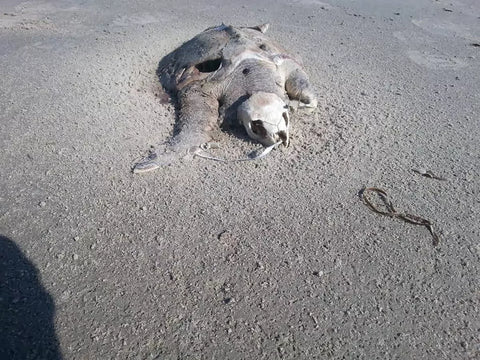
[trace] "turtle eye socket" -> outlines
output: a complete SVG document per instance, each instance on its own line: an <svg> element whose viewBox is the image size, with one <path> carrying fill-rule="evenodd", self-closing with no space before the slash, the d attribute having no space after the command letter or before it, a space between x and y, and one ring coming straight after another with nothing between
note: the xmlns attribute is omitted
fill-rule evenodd
<svg viewBox="0 0 480 360"><path fill-rule="evenodd" d="M262 121L260 120L253 120L251 124L251 129L253 133L263 138L266 137L267 132L263 126Z"/></svg>
<svg viewBox="0 0 480 360"><path fill-rule="evenodd" d="M195 67L202 73L208 73L216 71L221 67L222 58L217 58L219 59L208 60L202 63L196 64Z"/></svg>
<svg viewBox="0 0 480 360"><path fill-rule="evenodd" d="M284 131L280 131L279 133L278 131L278 136L283 143L286 144L288 139L287 136L286 132Z"/></svg>

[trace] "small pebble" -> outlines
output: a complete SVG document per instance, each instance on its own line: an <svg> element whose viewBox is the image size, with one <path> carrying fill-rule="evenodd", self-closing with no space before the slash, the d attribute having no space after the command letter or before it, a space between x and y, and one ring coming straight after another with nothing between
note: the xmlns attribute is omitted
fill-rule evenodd
<svg viewBox="0 0 480 360"><path fill-rule="evenodd" d="M38 204L40 207L45 207L46 206L46 202L42 201Z"/></svg>
<svg viewBox="0 0 480 360"><path fill-rule="evenodd" d="M72 257L74 261L78 260L79 258L78 254L73 254L73 255Z"/></svg>
<svg viewBox="0 0 480 360"><path fill-rule="evenodd" d="M262 270L264 269L264 267L262 263L257 261L255 264L255 269Z"/></svg>
<svg viewBox="0 0 480 360"><path fill-rule="evenodd" d="M61 296L61 300L64 301L68 300L69 299L71 294L69 290L65 290L62 294Z"/></svg>
<svg viewBox="0 0 480 360"><path fill-rule="evenodd" d="M222 232L217 235L217 239L223 241L228 241L232 239L232 234L227 230L223 230Z"/></svg>

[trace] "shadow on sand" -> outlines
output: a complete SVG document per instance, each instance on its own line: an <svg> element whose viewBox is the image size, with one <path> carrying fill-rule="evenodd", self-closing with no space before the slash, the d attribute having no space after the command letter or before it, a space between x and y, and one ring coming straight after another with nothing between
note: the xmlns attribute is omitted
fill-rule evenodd
<svg viewBox="0 0 480 360"><path fill-rule="evenodd" d="M53 320L55 311L53 300L40 283L37 269L22 253L13 241L4 236L0 235L0 359L44 359L53 360L62 359L57 338L55 332Z"/></svg>

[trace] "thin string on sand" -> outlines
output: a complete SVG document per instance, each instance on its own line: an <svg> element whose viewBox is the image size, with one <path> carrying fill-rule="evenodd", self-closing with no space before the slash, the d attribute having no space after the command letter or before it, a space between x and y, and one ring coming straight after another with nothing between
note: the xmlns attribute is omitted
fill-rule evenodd
<svg viewBox="0 0 480 360"><path fill-rule="evenodd" d="M222 162L235 162L248 161L257 160L262 158L269 154L273 149L279 146L282 142L280 141L264 149L260 154L250 157L238 159L232 159L232 160L216 157L210 154L207 150L212 149L210 148L215 148L215 144L205 143L200 146L194 153L194 155L205 159Z"/></svg>
<svg viewBox="0 0 480 360"><path fill-rule="evenodd" d="M379 214L387 216L394 218L399 218L406 222L417 225L421 225L427 227L433 238L433 245L436 246L439 244L439 237L437 233L433 230L433 225L430 221L415 215L404 213L400 213L395 210L392 203L389 199L385 191L381 189L373 187L369 187L364 189L361 194L362 199L367 207L368 207L373 211ZM372 193L376 193L384 204L386 211L379 210L367 196Z"/></svg>
<svg viewBox="0 0 480 360"><path fill-rule="evenodd" d="M434 174L432 171L423 169L412 169L412 171L425 177L437 180L443 181L447 181L447 179L445 178Z"/></svg>

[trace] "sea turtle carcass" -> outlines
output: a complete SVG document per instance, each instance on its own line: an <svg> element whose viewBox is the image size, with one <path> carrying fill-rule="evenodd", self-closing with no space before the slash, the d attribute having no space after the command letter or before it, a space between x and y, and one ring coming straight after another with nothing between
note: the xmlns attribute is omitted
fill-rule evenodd
<svg viewBox="0 0 480 360"><path fill-rule="evenodd" d="M314 108L317 104L315 95L300 60L290 54L280 46L265 36L268 24L254 27L236 27L223 25L207 29L182 45L160 61L157 73L163 86L177 101L178 109L177 130L162 153L157 153L134 166L134 172L138 173L153 170L163 165L167 165L188 153L196 153L202 145L209 142L214 128L223 124L243 126L250 137L268 146L279 143L289 146L290 117L288 104L290 100L296 100L308 107Z"/></svg>

